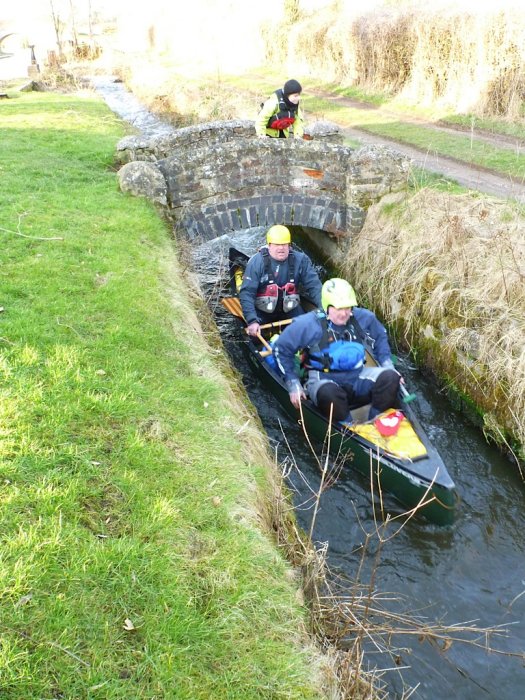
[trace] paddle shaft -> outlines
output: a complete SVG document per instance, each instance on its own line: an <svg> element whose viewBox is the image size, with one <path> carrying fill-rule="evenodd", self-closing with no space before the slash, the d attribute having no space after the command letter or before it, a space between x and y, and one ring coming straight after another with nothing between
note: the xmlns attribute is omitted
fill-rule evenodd
<svg viewBox="0 0 525 700"><path fill-rule="evenodd" d="M264 329L271 328L276 326L280 326L287 325L291 323L293 319L283 319L285 320L276 321L264 324L260 326L260 329Z"/></svg>
<svg viewBox="0 0 525 700"><path fill-rule="evenodd" d="M246 322L239 299L236 297L226 297L220 300L223 305L229 312L238 317L243 319L246 324ZM265 329L277 326L282 326L291 323L292 319L285 319L283 320L264 324L260 326L260 329ZM271 345L266 341L259 331L256 335L259 340L267 350L269 355L272 353ZM247 328L244 329L247 333Z"/></svg>
<svg viewBox="0 0 525 700"><path fill-rule="evenodd" d="M417 394L413 393L409 393L404 384L400 383L399 385L402 396L402 399L404 403L409 403L415 399Z"/></svg>
<svg viewBox="0 0 525 700"><path fill-rule="evenodd" d="M270 344L264 339L261 333L257 333L256 335L257 337L267 350L269 355L270 354L272 353L272 348Z"/></svg>

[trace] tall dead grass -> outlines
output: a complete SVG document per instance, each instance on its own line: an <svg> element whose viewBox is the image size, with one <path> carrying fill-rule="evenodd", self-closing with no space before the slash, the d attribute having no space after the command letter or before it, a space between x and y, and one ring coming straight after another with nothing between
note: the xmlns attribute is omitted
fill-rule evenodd
<svg viewBox="0 0 525 700"><path fill-rule="evenodd" d="M341 3L335 2L330 9L300 19L293 27L288 44L288 59L293 62L298 55L311 73L371 91L382 91L424 105L448 106L459 112L471 112L483 116L497 116L515 120L524 117L525 85L525 8L496 2L491 9L470 11L459 1L455 6L446 8L420 3L405 3L395 7L389 4L375 9L354 10L352 14L341 12Z"/></svg>
<svg viewBox="0 0 525 700"><path fill-rule="evenodd" d="M486 412L487 424L499 425L499 429L514 436L521 445L525 445L525 220L511 203L465 195L453 196L423 188L414 195L396 195L370 208L363 231L352 241L345 263L345 273L360 291L364 302L372 299L386 320L401 327L409 346L418 346L430 342L439 347L439 369L454 378L456 385Z"/></svg>
<svg viewBox="0 0 525 700"><path fill-rule="evenodd" d="M137 64L147 55L153 56L162 78L162 62L168 63L189 76L244 72L264 63L283 70L283 75L311 75L369 91L385 93L415 103L484 116L496 116L516 120L525 118L525 7L516 0L501 0L490 7L475 7L464 0L444 5L437 0L431 4L416 0L400 0L396 5L390 0L359 5L349 0L336 0L320 9L308 10L301 0L272 0L257 6L238 0L231 0L227 14L219 1L194 0L182 23L177 8L169 8L160 0L153 0L136 13L121 13L113 44L119 47L118 55L135 56ZM155 72L148 76L150 83L155 79Z"/></svg>

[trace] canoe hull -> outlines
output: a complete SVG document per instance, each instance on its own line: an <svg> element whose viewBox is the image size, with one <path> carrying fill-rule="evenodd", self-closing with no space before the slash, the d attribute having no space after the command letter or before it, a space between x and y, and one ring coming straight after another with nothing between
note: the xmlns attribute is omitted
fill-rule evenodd
<svg viewBox="0 0 525 700"><path fill-rule="evenodd" d="M436 525L451 525L454 521L458 499L455 486L438 452L430 441L409 402L404 404L403 411L422 446L421 454L427 455L413 460L396 457L352 430L336 424L331 425L310 400L302 401L302 417L292 404L281 374L272 369L261 354L263 338L257 341L245 334L245 321L237 294L242 280L242 274L248 258L245 254L230 248L230 288L233 296L222 300L225 307L235 316L242 331L243 345L252 368L260 380L274 395L286 412L296 421L304 420L304 428L308 435L322 444L329 444L332 455L344 455L354 468L368 478L378 493L390 493L409 511L417 508L417 513ZM309 308L308 300L302 300L304 308ZM375 362L371 353L370 361ZM402 392L398 399L403 400Z"/></svg>
<svg viewBox="0 0 525 700"><path fill-rule="evenodd" d="M308 400L302 403L304 427L310 437L322 443L327 442L328 433L331 453L352 456L347 462L357 471L373 481L376 491L393 495L408 511L418 507L418 513L431 523L442 526L450 525L454 522L457 499L456 489L435 449L427 443L429 457L418 462L429 461L435 464L425 464L426 474L422 475L417 462L407 465L403 461L382 452L373 445L350 430L332 426L328 422ZM260 380L272 393L292 419L301 420L299 412L292 405L285 385L267 365L249 341L244 343L250 365Z"/></svg>

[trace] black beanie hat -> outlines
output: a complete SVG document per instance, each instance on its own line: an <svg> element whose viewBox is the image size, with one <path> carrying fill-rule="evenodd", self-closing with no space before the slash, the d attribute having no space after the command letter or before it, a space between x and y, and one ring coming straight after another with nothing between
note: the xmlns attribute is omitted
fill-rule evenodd
<svg viewBox="0 0 525 700"><path fill-rule="evenodd" d="M302 92L302 88L300 84L297 80L291 79L286 81L284 85L283 92L284 95L288 95Z"/></svg>

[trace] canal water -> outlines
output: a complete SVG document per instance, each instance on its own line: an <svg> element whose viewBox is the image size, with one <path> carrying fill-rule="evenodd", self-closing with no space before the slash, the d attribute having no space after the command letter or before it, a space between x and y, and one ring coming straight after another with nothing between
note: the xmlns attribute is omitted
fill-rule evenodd
<svg viewBox="0 0 525 700"><path fill-rule="evenodd" d="M401 530L398 523L382 528L380 515L374 511L368 481L345 465L330 488L323 492L313 528L313 541L327 544L327 559L330 570L345 593L354 593L357 570L361 586L373 585L375 605L389 612L387 618L378 613L371 622L381 623L387 620L395 632L388 641L378 636L367 645L366 665L384 670L383 677L391 698L399 699L412 687L411 699L436 700L455 698L462 700L516 700L525 696L525 488L517 468L486 442L481 432L455 411L430 378L415 369L407 358L400 357L400 368L411 390L418 394L414 405L430 438L439 449L461 497L456 524L443 529L412 518ZM264 232L259 228L214 240L194 249L194 265L203 291L213 311L228 355L241 374L248 395L257 410L278 461L289 470L288 480L294 496L298 522L309 533L313 515L311 493L318 490L321 478L318 461L322 446L318 445L313 453L305 443L302 431L284 412L270 394L256 382L245 359L235 323L219 302L225 283L228 249L231 245L251 255L264 240ZM115 113L137 125L143 120L149 125L143 134L161 133L169 127L153 117L146 119L146 110L119 84L99 79L97 87ZM465 640L438 644L429 641L422 630L438 625L456 626L455 639ZM385 508L392 514L401 513L399 506L385 495ZM419 621L413 635L405 618ZM499 632L491 637L481 632L487 628ZM462 630L474 627L480 630L479 634Z"/></svg>
<svg viewBox="0 0 525 700"><path fill-rule="evenodd" d="M382 619L380 614L370 622L388 621L392 629L401 631L390 638L388 647L380 637L368 645L367 664L385 670L383 678L393 698L401 698L408 687L415 688L412 698L435 700L443 698L515 700L525 696L525 657L512 656L525 651L525 489L516 467L486 442L480 430L469 423L440 393L433 381L419 372L406 357L399 356L400 368L411 390L417 395L414 405L430 438L439 449L460 494L457 523L444 529L413 518L399 530L400 521L381 528L381 514L374 508L368 481L345 465L332 486L322 494L313 529L313 541L328 544L327 562L343 593L354 593L356 572L360 570L360 585L366 588L372 580L375 593L385 599L379 604L390 614ZM235 321L219 303L230 244L250 255L264 242L264 231L254 229L207 243L195 251L195 268L232 361L241 373L249 397L258 412L278 461L290 471L289 482L293 491L298 521L306 532L310 531L313 513L311 493L319 491L321 444L314 453L308 448L301 428L280 408L276 400L256 380L245 357ZM458 628L447 633L463 642L435 644L423 638L425 627L445 626ZM403 509L385 494L384 507L391 515L401 514ZM494 629L497 633L490 637L461 628ZM408 619L392 623L391 614Z"/></svg>

